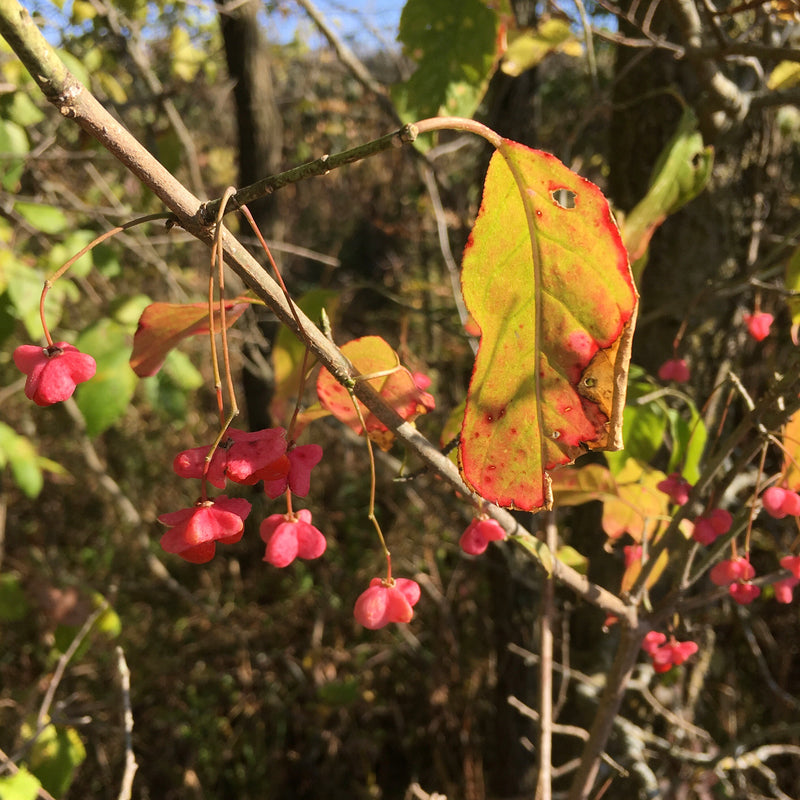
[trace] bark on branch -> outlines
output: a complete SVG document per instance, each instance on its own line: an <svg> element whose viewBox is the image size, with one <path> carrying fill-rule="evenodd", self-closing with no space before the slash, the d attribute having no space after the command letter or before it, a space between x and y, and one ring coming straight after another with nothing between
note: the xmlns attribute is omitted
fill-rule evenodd
<svg viewBox="0 0 800 800"><path fill-rule="evenodd" d="M90 91L72 75L42 35L26 10L15 0L0 0L0 32L20 59L43 93L65 118L71 119L109 151L172 211L179 225L198 239L210 245L213 239L213 227L205 223L203 213L204 204L149 153L139 141L97 101ZM222 237L226 262L293 333L308 343L313 353L338 381L344 384L353 382L354 372L352 366L335 345L301 312L297 312L304 331L299 331L294 315L278 285L239 241L226 229ZM454 464L389 406L366 381L355 381L354 393L379 420L383 423L431 469L466 497L481 501L463 482ZM557 559L553 559L553 577L585 600L635 627L637 623L636 609ZM510 533L520 532L516 519L503 509L492 507L487 510Z"/></svg>

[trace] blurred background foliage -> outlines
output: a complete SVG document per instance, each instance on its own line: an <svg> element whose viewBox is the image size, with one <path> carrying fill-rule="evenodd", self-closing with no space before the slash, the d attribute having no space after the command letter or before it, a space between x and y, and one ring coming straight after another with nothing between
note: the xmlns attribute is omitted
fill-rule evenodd
<svg viewBox="0 0 800 800"><path fill-rule="evenodd" d="M74 400L44 412L27 402L10 354L21 342L39 341L38 300L43 278L99 233L136 216L161 210L157 202L99 146L45 103L23 68L0 39L0 747L34 769L37 755L26 742L57 660L103 597L110 605L63 677L50 715L63 740L50 745L65 763L55 776L36 775L59 798L117 798L124 752L115 645L122 645L131 670L137 798L390 798L427 796L413 785L465 800L528 796L535 781L535 723L507 699L535 706L537 626L541 573L502 545L476 561L456 547L470 512L426 475L397 484L396 475L416 469L397 448L379 461L377 513L393 552L396 572L420 580L424 592L412 625L367 633L352 621L352 604L382 562L366 512L369 493L364 445L328 419L304 434L325 447L306 505L330 542L324 559L278 571L264 565L257 521L277 509L261 493L246 491L254 506L243 540L200 568L161 553L156 515L191 504L196 490L170 471L176 452L212 440L215 406L203 341L187 341L156 377L137 381L126 363L139 312L150 301L196 301L204 298L208 252L188 236L155 223L126 232L93 250L47 296L49 324L96 357L103 382L80 387ZM369 14L337 9L361 31L348 42L397 111L364 86L310 21L286 35L291 3L209 5L165 2L78 0L29 6L74 73L186 184L204 197L382 135L421 113L473 113L503 134L553 153L606 190L623 219L646 194L659 157L691 108L703 143L716 151L702 194L655 231L641 274L642 308L634 355L640 397L686 323L680 349L694 369L688 404L648 409L656 429L631 456L667 470L672 440L664 419L695 419L725 367L734 369L756 397L794 353L781 271L797 239L800 115L791 103L771 102L721 121L690 64L661 49L623 47L622 38L643 37L638 4L586 9L598 34L589 60L577 11L534 2L408 2L399 28L405 47L372 31ZM405 365L430 375L438 409L418 424L436 442L465 393L473 356L459 317L436 224L444 224L457 261L477 209L488 151L478 140L444 134L418 148L391 152L289 187L253 208L294 295L328 289L336 340L381 334L399 351ZM655 779L662 798L709 797L800 796L797 762L784 755L770 763L776 773L715 771L668 750L675 744L695 753L766 741L800 742L796 719L800 681L796 607L733 609L726 602L697 612L687 623L703 657L646 689L646 671L623 712L650 736L643 745L620 728L611 753L633 777L615 777L607 798L644 797ZM586 727L592 720L597 679L608 668L614 640L597 611L559 593L558 659L586 676L561 683L559 722ZM254 308L231 332L235 367L243 382L247 425L287 424L270 414L277 327L268 311ZM561 511L561 536L593 579L615 591L623 571L622 553L602 534L599 503ZM771 27L789 47L798 27L772 3L717 21L731 37ZM739 323L756 299L776 316L781 334L756 351ZM792 78L765 86L780 58L733 68L739 86L792 91ZM776 523L754 532L767 573L772 552L786 552L796 531ZM660 34L681 38L665 4L645 23ZM701 412L714 433L737 421L716 402ZM580 742L558 739L557 764L578 756ZM497 43L505 35L513 57L493 72Z"/></svg>

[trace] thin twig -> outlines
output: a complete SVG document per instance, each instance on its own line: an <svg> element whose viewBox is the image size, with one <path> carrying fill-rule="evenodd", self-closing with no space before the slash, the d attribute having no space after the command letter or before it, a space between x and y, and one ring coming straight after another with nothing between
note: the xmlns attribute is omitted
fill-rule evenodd
<svg viewBox="0 0 800 800"><path fill-rule="evenodd" d="M633 629L623 627L614 661L606 679L606 684L590 731L590 735L581 755L581 763L573 779L568 796L569 800L589 800L597 774L601 757L616 720L625 691L639 653L643 632L637 628Z"/></svg>
<svg viewBox="0 0 800 800"><path fill-rule="evenodd" d="M434 172L427 164L423 163L420 167L421 174L431 200L432 206L436 220L439 244L451 284L452 294L462 326L466 326L469 316L463 297L461 286L461 271L453 255L448 234L446 218ZM477 342L472 336L468 340L473 353L477 353Z"/></svg>
<svg viewBox="0 0 800 800"><path fill-rule="evenodd" d="M586 50L587 65L591 79L593 89L596 91L599 87L598 75L596 59L594 47L592 30L583 0L574 0L581 22Z"/></svg>
<svg viewBox="0 0 800 800"><path fill-rule="evenodd" d="M16 0L0 0L0 32L26 67L47 99L100 143L155 194L174 214L182 227L201 241L212 245L213 233L201 202L154 158L120 123L111 116L84 86L71 75L30 17ZM343 355L308 318L288 304L280 288L259 263L229 231L223 230L223 244L227 262L256 294L295 335L307 342L313 354L341 384L353 381L352 366ZM438 451L411 423L405 422L393 408L385 402L367 381L359 381L354 388L356 395L382 423L469 502L480 503L481 499L465 485L455 465ZM554 558L552 568L554 577L587 601L622 620L635 621L637 613L613 593L592 582L560 560ZM487 511L511 535L520 528L514 517L503 509L488 506ZM382 138L382 149L403 143L413 129L409 127ZM473 121L462 121L461 129L501 138ZM442 118L428 122L427 131L455 125L456 121ZM296 312L301 322L300 327L295 320Z"/></svg>
<svg viewBox="0 0 800 800"><path fill-rule="evenodd" d="M21 770L13 761L1 748L0 750L0 774L6 771L13 776ZM51 794L42 787L38 786L36 797L40 800L57 800Z"/></svg>
<svg viewBox="0 0 800 800"><path fill-rule="evenodd" d="M800 702L791 694L778 685L769 668L761 648L742 608L737 604L736 608L743 631L749 647L755 658L759 671L770 690L779 699L788 706L796 710L800 710Z"/></svg>
<svg viewBox="0 0 800 800"><path fill-rule="evenodd" d="M197 151L191 135L184 121L149 62L145 49L141 45L138 37L126 36L123 31L123 25L132 31L133 27L127 18L120 19L120 14L113 4L91 0L93 6L106 20L110 29L117 37L130 56L133 63L152 95L154 100L161 105L185 153L192 187L195 192L204 194L204 189Z"/></svg>
<svg viewBox="0 0 800 800"><path fill-rule="evenodd" d="M134 721L132 713L130 695L130 673L122 647L117 646L116 650L117 660L117 668L121 684L123 707L123 722L125 753L125 765L118 800L130 800L134 777L138 767L132 745L132 734Z"/></svg>
<svg viewBox="0 0 800 800"><path fill-rule="evenodd" d="M344 65L367 90L375 94L383 111L396 122L403 123L393 103L386 90L374 77L367 68L327 22L324 16L310 0L296 0L297 4L306 12L334 49L339 59Z"/></svg>
<svg viewBox="0 0 800 800"><path fill-rule="evenodd" d="M86 620L64 653L60 657L38 713L36 723L36 730L31 740L35 740L47 726L46 720L56 692L68 664L98 619L109 607L108 601L104 599L101 603Z"/></svg>
<svg viewBox="0 0 800 800"><path fill-rule="evenodd" d="M264 197L285 186L313 177L324 175L344 165L356 162L391 149L400 147L415 140L417 134L413 125L406 125L398 130L366 143L332 155L324 155L316 159L286 171L263 179L238 190L229 203L226 212ZM221 200L217 199L205 204L201 210L201 221L208 226L216 218Z"/></svg>
<svg viewBox="0 0 800 800"><path fill-rule="evenodd" d="M542 612L540 622L540 677L539 692L540 709L539 768L535 798L539 800L552 800L552 749L553 717L553 629L555 618L555 586L551 576L544 580L542 591ZM557 552L558 537L554 511L545 512L544 521L545 541L550 552Z"/></svg>

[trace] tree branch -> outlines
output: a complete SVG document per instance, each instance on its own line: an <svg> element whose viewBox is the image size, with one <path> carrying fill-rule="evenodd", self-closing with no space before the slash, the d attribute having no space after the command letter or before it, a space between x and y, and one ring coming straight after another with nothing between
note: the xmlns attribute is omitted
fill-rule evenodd
<svg viewBox="0 0 800 800"><path fill-rule="evenodd" d="M702 36L702 24L698 10L692 0L671 0L670 5L687 43L686 57L694 66L699 81L709 95L711 116L710 120L714 122L716 128L722 127L722 123L712 113L721 110L727 117L740 120L746 116L749 109L749 95L741 91L738 86L724 75L710 57L701 55L703 43Z"/></svg>
<svg viewBox="0 0 800 800"><path fill-rule="evenodd" d="M606 679L605 685L588 739L581 756L581 761L568 794L568 800L586 800L590 797L603 752L618 715L619 709L640 649L643 633L640 629L623 627L615 659Z"/></svg>
<svg viewBox="0 0 800 800"><path fill-rule="evenodd" d="M111 116L88 90L67 69L41 34L28 13L16 0L0 0L0 31L48 99L65 117L73 120L110 152L160 199L174 214L179 225L209 246L213 241L213 229L204 221L203 204L149 153L126 128ZM308 345L313 354L341 384L354 386L354 392L367 408L425 463L461 494L477 505L485 505L480 497L464 484L455 465L435 447L411 424L405 421L380 396L367 381L357 381L352 366L335 345L298 309L291 309L278 285L239 241L227 229L223 229L222 242L226 262L293 333ZM635 627L638 613L612 593L597 585L558 559L553 559L552 576L588 602ZM519 533L520 529L514 517L505 510L492 506L486 510L509 533ZM298 328L295 313L302 327Z"/></svg>
<svg viewBox="0 0 800 800"><path fill-rule="evenodd" d="M372 75L366 67L347 45L328 24L323 15L311 0L295 0L298 4L310 17L334 49L339 59L350 71L359 82L369 91L375 94L382 109L394 122L403 123L391 99L384 88Z"/></svg>

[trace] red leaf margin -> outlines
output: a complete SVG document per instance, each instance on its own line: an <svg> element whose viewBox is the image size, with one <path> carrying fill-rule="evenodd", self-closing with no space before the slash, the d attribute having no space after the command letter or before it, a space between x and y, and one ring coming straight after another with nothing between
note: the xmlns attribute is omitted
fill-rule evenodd
<svg viewBox="0 0 800 800"><path fill-rule="evenodd" d="M183 339L197 335L208 334L209 328L208 303L173 304L156 302L147 306L141 314L133 343L133 348L129 364L139 378L151 377L158 372L170 350L177 346ZM227 328L234 324L250 304L261 302L246 298L237 298L225 304ZM216 330L220 327L219 310L215 308L214 315Z"/></svg>

